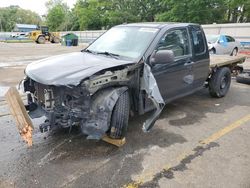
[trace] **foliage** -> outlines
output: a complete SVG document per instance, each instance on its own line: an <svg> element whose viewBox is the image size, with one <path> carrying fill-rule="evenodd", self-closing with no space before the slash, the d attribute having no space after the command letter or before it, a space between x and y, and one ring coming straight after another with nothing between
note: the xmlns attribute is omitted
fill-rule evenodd
<svg viewBox="0 0 250 188"><path fill-rule="evenodd" d="M250 3L244 0L78 0L72 11L72 14L74 18L75 25L74 29L84 30L89 29L99 29L104 28L106 29L118 24L134 22L150 22L154 21L175 22L190 22L203 24L237 22L245 22L250 21Z"/></svg>
<svg viewBox="0 0 250 188"><path fill-rule="evenodd" d="M41 19L39 15L36 13L29 10L25 10L17 6L9 6L11 7L0 8L0 30L7 31L11 31L13 30L16 23L20 23L31 24L39 25L41 23Z"/></svg>
<svg viewBox="0 0 250 188"><path fill-rule="evenodd" d="M224 5L223 0L169 0L165 0L164 3L164 7L165 5L167 11L162 12L164 13L157 14L156 19L159 21L183 22L191 22L195 23L206 24L216 22L222 22L224 18L223 12L225 12L227 8L224 8Z"/></svg>
<svg viewBox="0 0 250 188"><path fill-rule="evenodd" d="M245 0L78 0L72 9L70 10L63 0L48 0L46 4L47 9L46 22L51 31L76 30L84 30L107 29L117 24L136 22L151 22L155 21L174 22L190 22L203 24L220 23L250 22L250 2ZM35 13L31 11L22 9L16 6L11 6L6 8L0 8L0 29L7 31L11 31L16 23L39 24L41 23L41 18Z"/></svg>
<svg viewBox="0 0 250 188"><path fill-rule="evenodd" d="M225 0L225 4L227 8L227 16L226 21L229 22L250 22L250 2L245 0Z"/></svg>
<svg viewBox="0 0 250 188"><path fill-rule="evenodd" d="M46 17L46 23L50 30L55 31L68 30L69 18L69 9L67 5L60 0L51 0L46 3L46 4L48 11L48 13Z"/></svg>

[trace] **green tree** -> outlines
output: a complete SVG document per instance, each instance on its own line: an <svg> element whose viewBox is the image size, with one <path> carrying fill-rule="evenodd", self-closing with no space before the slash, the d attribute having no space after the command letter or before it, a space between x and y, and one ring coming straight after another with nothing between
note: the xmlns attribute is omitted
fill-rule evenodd
<svg viewBox="0 0 250 188"><path fill-rule="evenodd" d="M118 24L134 22L151 21L155 21L155 14L161 10L162 10L161 5L161 0L114 0L78 0L74 9L73 14L77 15L80 30L87 29L93 29L110 28L110 27Z"/></svg>
<svg viewBox="0 0 250 188"><path fill-rule="evenodd" d="M150 22L154 21L175 22L190 22L204 24L234 22L245 22L250 21L250 3L245 0L78 0L72 10L69 10L66 4L64 4L62 0L51 0L47 2L48 12L46 21L51 30L84 30L107 29L115 25L133 22Z"/></svg>
<svg viewBox="0 0 250 188"><path fill-rule="evenodd" d="M41 23L41 19L39 15L36 13L29 10L27 10L23 9L18 6L9 6L11 7L0 8L0 30L7 31L12 31L16 23L31 24L35 24L37 25Z"/></svg>
<svg viewBox="0 0 250 188"><path fill-rule="evenodd" d="M225 0L225 4L227 8L226 18L226 22L250 22L250 2L245 0Z"/></svg>
<svg viewBox="0 0 250 188"><path fill-rule="evenodd" d="M78 0L76 4L74 9L74 13L78 19L79 28L80 30L93 29L101 29L102 25L101 16L102 18L102 10L101 8L98 0L88 0L90 1L84 0Z"/></svg>
<svg viewBox="0 0 250 188"><path fill-rule="evenodd" d="M226 12L226 9L223 4L223 0L170 0L165 0L163 4L165 11L159 14L157 14L156 19L158 21L182 22L192 22L196 23L205 24L216 22L220 22L223 21L224 17L224 12Z"/></svg>
<svg viewBox="0 0 250 188"><path fill-rule="evenodd" d="M69 9L67 5L60 0L51 0L47 2L46 5L48 9L48 13L46 17L46 23L50 30L53 31L57 31L68 30L69 16Z"/></svg>

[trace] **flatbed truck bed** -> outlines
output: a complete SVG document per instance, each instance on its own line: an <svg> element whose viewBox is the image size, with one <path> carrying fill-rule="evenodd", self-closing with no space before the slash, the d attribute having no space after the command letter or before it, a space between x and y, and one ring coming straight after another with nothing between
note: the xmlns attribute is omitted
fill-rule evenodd
<svg viewBox="0 0 250 188"><path fill-rule="evenodd" d="M240 64L244 63L244 62L246 58L245 56L236 56L220 55L210 55L210 68L226 66L237 66L237 64Z"/></svg>

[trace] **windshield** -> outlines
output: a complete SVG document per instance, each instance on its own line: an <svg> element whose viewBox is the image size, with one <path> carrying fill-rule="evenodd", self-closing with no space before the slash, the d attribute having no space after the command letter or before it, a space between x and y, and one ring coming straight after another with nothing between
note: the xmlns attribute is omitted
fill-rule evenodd
<svg viewBox="0 0 250 188"><path fill-rule="evenodd" d="M218 41L219 35L206 35L207 41L209 43L216 43L217 39Z"/></svg>
<svg viewBox="0 0 250 188"><path fill-rule="evenodd" d="M110 53L114 54L118 56L121 56L133 59L137 59L141 56L142 56L145 51L146 50L156 34L158 30L157 28L152 28L126 27L122 26L120 27L116 27L112 28L105 33L88 47L87 50L97 53Z"/></svg>

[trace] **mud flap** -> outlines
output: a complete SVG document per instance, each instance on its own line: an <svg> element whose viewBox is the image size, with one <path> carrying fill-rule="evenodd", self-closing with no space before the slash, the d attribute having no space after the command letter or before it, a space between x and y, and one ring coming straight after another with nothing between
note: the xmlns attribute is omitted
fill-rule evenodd
<svg viewBox="0 0 250 188"><path fill-rule="evenodd" d="M151 67L145 63L144 66L143 76L141 82L141 90L145 90L147 94L149 99L152 101L156 108L155 112L144 122L143 126L143 130L144 132L148 132L154 125L156 121L159 117L165 105L165 103L162 97L158 87L157 83L153 74L151 70Z"/></svg>
<svg viewBox="0 0 250 188"><path fill-rule="evenodd" d="M10 111L16 122L19 133L28 145L28 146L32 146L32 137L33 125L30 119L26 110L23 102L16 88L15 87L11 87L7 92L5 95L7 103L8 103L10 110Z"/></svg>

